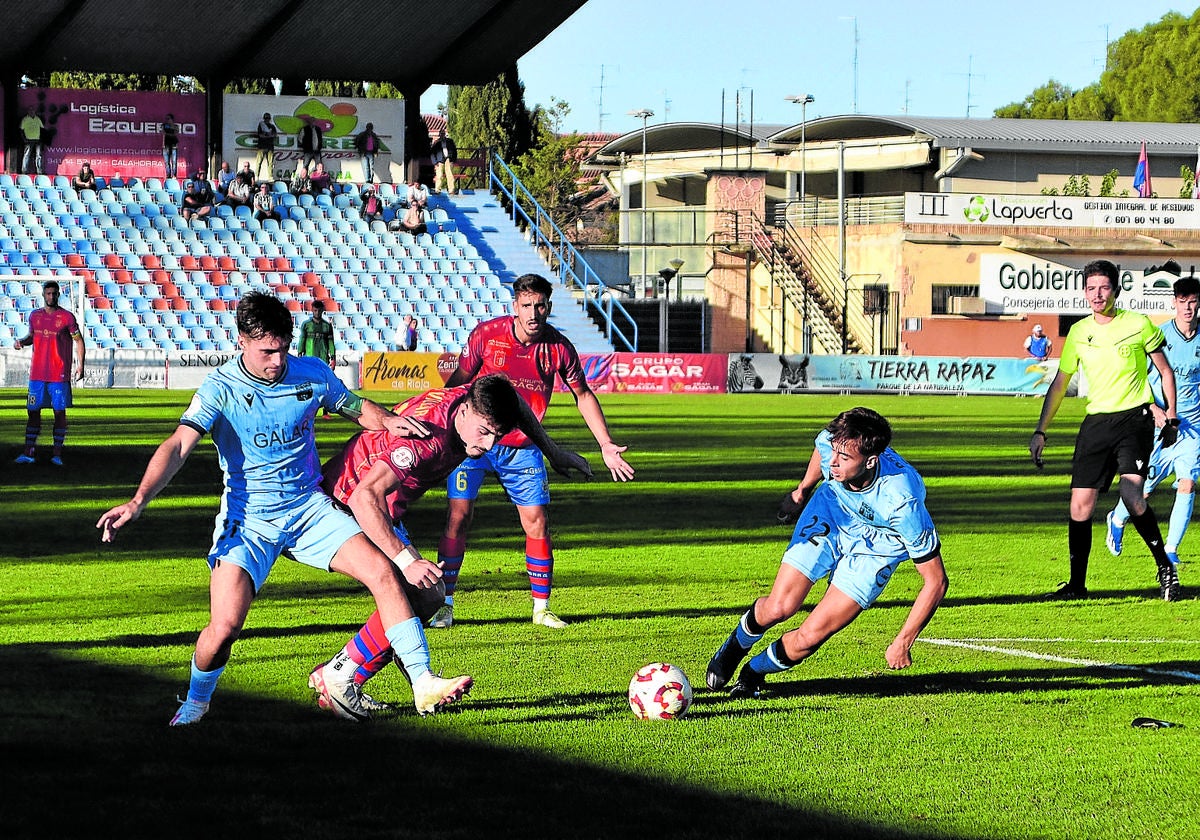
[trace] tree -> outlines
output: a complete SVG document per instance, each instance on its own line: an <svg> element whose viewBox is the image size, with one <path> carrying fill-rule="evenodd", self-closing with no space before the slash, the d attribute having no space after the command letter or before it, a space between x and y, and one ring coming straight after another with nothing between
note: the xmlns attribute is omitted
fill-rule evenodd
<svg viewBox="0 0 1200 840"><path fill-rule="evenodd" d="M1076 92L1052 79L1020 102L1004 106L995 111L996 117L1173 122L1200 122L1200 63L1194 60L1200 45L1200 8L1189 17L1173 11L1140 30L1131 30L1109 45L1106 66L1098 82Z"/></svg>
<svg viewBox="0 0 1200 840"><path fill-rule="evenodd" d="M533 118L524 102L524 85L520 82L515 64L494 80L483 86L451 86L448 91L448 132L460 148L469 149L484 147L492 149L507 161L514 161L535 145L536 131Z"/></svg>
<svg viewBox="0 0 1200 840"><path fill-rule="evenodd" d="M67 71L50 73L48 87L58 88L92 90L156 91L192 93L198 88L191 77L142 74L94 73Z"/></svg>

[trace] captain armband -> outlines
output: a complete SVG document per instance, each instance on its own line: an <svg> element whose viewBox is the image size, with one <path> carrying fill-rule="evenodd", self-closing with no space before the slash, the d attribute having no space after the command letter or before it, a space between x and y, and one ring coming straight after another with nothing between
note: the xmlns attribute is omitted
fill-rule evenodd
<svg viewBox="0 0 1200 840"><path fill-rule="evenodd" d="M420 558L413 545L406 545L403 549L392 558L392 563L400 570L404 569Z"/></svg>
<svg viewBox="0 0 1200 840"><path fill-rule="evenodd" d="M363 414L362 410L364 399L360 396L351 392L348 398L338 410L338 413L350 419L357 419Z"/></svg>

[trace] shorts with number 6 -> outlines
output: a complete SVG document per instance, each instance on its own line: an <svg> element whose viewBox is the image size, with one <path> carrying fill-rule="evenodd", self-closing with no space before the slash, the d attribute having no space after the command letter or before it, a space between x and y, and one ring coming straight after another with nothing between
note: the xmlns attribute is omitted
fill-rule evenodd
<svg viewBox="0 0 1200 840"><path fill-rule="evenodd" d="M843 510L832 490L823 485L816 490L803 512L781 561L797 570L814 583L829 574L831 585L853 600L863 609L869 608L881 593L898 565L910 556L897 536L862 522Z"/></svg>
<svg viewBox="0 0 1200 840"><path fill-rule="evenodd" d="M548 476L542 452L533 445L517 448L497 444L492 450L477 458L465 460L448 478L448 498L473 500L477 497L486 473L494 473L514 505L521 506L543 506L549 504Z"/></svg>

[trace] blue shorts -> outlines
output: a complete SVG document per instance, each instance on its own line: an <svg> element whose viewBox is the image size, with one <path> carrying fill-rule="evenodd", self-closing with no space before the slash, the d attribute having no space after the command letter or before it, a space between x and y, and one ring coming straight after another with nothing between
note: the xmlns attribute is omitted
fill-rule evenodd
<svg viewBox="0 0 1200 840"><path fill-rule="evenodd" d="M72 390L69 382L51 382L30 380L28 388L27 407L28 411L39 411L43 409L50 408L56 411L64 411L73 405Z"/></svg>
<svg viewBox="0 0 1200 840"><path fill-rule="evenodd" d="M829 574L831 585L852 599L864 610L870 607L882 592L898 565L908 558L908 553L897 536L873 527L845 513L831 490L821 485L805 507L782 561L798 571L814 583Z"/></svg>
<svg viewBox="0 0 1200 840"><path fill-rule="evenodd" d="M212 547L207 558L211 569L219 562L231 563L250 574L256 593L260 590L278 557L285 555L305 565L328 571L333 558L342 546L361 531L353 517L338 509L330 498L322 493L316 492L284 514L269 519L250 514L234 519L227 515L224 497L216 522Z"/></svg>
<svg viewBox="0 0 1200 840"><path fill-rule="evenodd" d="M1163 448L1161 441L1156 436L1144 492L1148 495L1169 475L1174 474L1177 479L1185 479L1195 481L1200 479L1200 431L1188 424L1180 427L1178 439L1171 447Z"/></svg>
<svg viewBox="0 0 1200 840"><path fill-rule="evenodd" d="M448 498L476 500L486 472L494 473L513 504L520 506L544 506L550 502L547 470L541 451L532 445L520 448L496 445L492 450L478 458L465 460L448 478Z"/></svg>

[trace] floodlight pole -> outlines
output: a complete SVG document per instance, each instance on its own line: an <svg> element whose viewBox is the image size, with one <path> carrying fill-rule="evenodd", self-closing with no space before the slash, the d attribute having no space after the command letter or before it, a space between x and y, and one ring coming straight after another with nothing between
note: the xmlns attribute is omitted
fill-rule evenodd
<svg viewBox="0 0 1200 840"><path fill-rule="evenodd" d="M629 112L629 115L642 120L642 174L641 197L641 229L642 269L641 273L643 288L648 274L647 231L647 202L648 198L647 185L648 180L647 169L647 120L655 114L647 108Z"/></svg>

